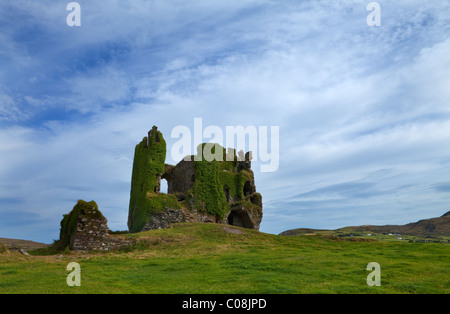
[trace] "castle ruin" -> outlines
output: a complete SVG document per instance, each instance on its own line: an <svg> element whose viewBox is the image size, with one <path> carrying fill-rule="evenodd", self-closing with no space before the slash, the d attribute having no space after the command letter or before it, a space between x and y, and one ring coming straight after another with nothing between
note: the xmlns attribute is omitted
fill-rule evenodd
<svg viewBox="0 0 450 314"><path fill-rule="evenodd" d="M224 148L217 144L199 144L197 156L188 156L174 166L165 163L166 155L166 143L160 131L154 126L136 147L133 166L128 222L129 232L135 232L170 227L171 224L179 222L207 222L228 224L258 230L262 219L262 199L260 194L256 192L253 172L251 168L251 152L244 154L241 151L238 157L231 149L233 155L226 158L222 161L213 160L208 162L200 152L223 149L223 157L227 154ZM167 180L168 189L167 194L160 191L162 178Z"/></svg>
<svg viewBox="0 0 450 314"><path fill-rule="evenodd" d="M174 166L165 163L166 155L166 142L155 125L137 146L136 144L133 166L128 221L129 232L133 233L154 229L169 228L173 223L188 222L197 222L220 223L258 230L262 219L262 197L256 191L253 172L251 168L251 153L236 155L233 149L228 151L227 159L220 161L204 157L203 152L208 151L214 154L218 150L223 150L223 156L227 155L225 149L217 144L200 144L197 156L188 156ZM134 243L132 239L111 235L105 218L94 201L88 202L79 200L70 213L64 216L61 222L60 238L58 245L62 248L68 247L74 250L93 250L106 251L124 248ZM168 193L161 193L161 180L167 180Z"/></svg>

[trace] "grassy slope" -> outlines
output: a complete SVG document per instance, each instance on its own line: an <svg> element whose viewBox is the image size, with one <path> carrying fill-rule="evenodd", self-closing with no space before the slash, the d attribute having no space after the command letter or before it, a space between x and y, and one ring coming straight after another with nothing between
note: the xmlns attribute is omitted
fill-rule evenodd
<svg viewBox="0 0 450 314"><path fill-rule="evenodd" d="M260 233L253 230L241 229L241 234L225 233L223 225L209 224L181 224L171 229L157 230L131 235L142 240L132 251L117 253L94 253L88 254L65 252L63 256L25 256L12 252L0 254L0 293L450 293L450 280L449 265L450 245L441 243L364 242L336 241L318 236L300 236L288 237ZM78 262L81 267L81 287L68 287L65 281L69 272L64 269L69 262ZM381 266L381 287L369 287L366 283L367 272L366 267L369 262L378 262Z"/></svg>

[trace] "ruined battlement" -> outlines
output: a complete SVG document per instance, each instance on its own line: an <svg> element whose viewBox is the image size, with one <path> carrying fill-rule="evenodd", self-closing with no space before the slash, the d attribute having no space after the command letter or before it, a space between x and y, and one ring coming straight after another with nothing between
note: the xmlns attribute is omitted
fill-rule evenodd
<svg viewBox="0 0 450 314"><path fill-rule="evenodd" d="M259 230L259 226L262 219L262 199L260 194L256 192L253 172L251 168L251 151L245 154L241 151L236 155L233 149L229 149L227 154L224 148L217 144L208 143L199 145L197 155L187 156L176 165L165 164L166 152L166 143L161 132L154 126L136 147L133 167L128 224L130 232L169 227L173 223L191 221L223 223ZM216 150L223 150L223 160L215 160L206 154L219 152ZM168 189L167 194L160 192L162 178L167 181Z"/></svg>

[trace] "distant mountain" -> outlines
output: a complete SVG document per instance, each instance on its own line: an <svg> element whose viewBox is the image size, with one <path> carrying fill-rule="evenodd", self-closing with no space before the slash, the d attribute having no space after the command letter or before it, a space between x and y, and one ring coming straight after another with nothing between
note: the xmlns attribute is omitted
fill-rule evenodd
<svg viewBox="0 0 450 314"><path fill-rule="evenodd" d="M441 217L426 219L404 225L388 225L378 226L372 225L354 226L346 227L334 230L337 231L367 232L400 234L424 237L435 237L450 236L450 211L441 216ZM295 235L319 232L328 231L324 230L302 228L293 229L282 232L280 235Z"/></svg>

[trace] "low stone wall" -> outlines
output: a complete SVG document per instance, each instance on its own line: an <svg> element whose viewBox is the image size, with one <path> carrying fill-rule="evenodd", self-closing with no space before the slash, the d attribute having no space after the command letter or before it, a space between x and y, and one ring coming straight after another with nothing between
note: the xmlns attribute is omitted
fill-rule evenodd
<svg viewBox="0 0 450 314"><path fill-rule="evenodd" d="M157 229L170 228L172 224L176 223L187 222L208 222L213 223L217 222L215 216L213 215L180 209L166 208L164 211L152 214L151 218L145 225L141 231L145 231Z"/></svg>
<svg viewBox="0 0 450 314"><path fill-rule="evenodd" d="M178 209L166 208L164 211L152 214L151 218L144 226L142 230L143 231L158 229L169 228L173 223L184 222L186 221L185 213L182 209Z"/></svg>
<svg viewBox="0 0 450 314"><path fill-rule="evenodd" d="M109 234L107 223L107 219L103 217L96 218L92 218L85 215L79 215L76 230L71 238L70 248L74 250L81 251L93 250L96 251L110 251L124 248L134 243L132 240L113 236Z"/></svg>

